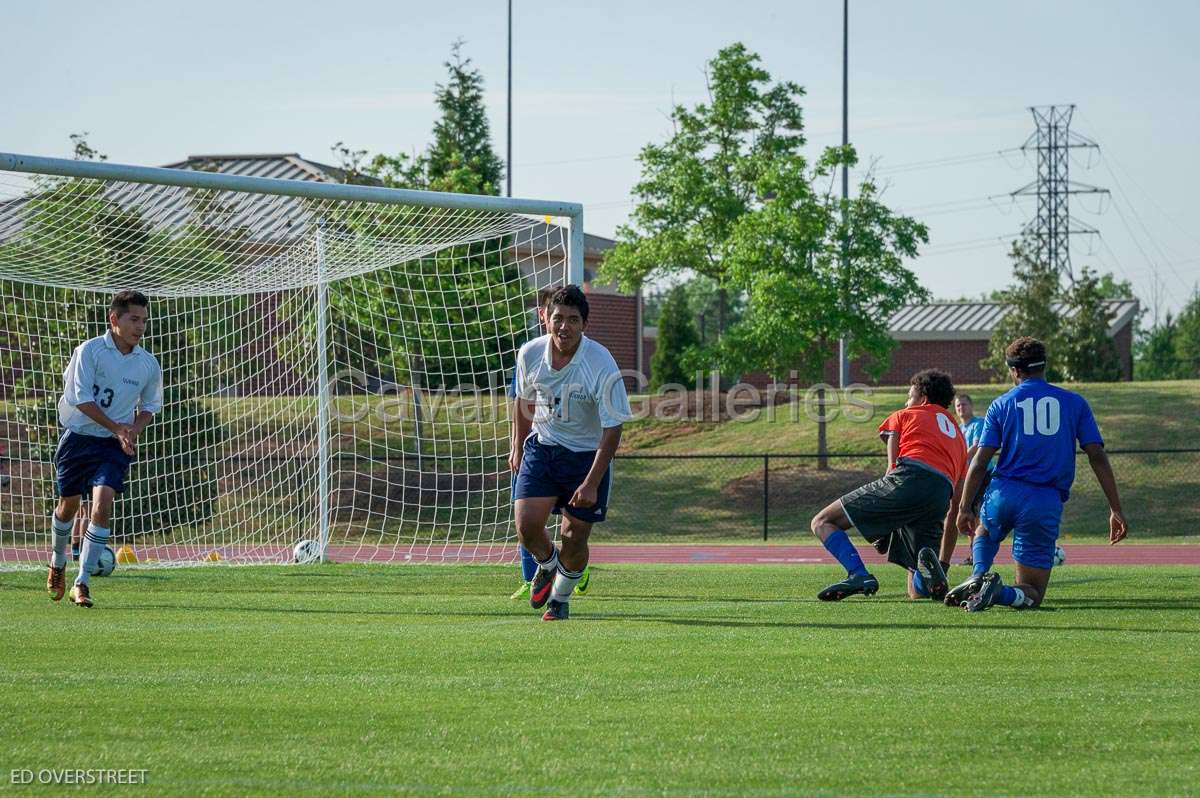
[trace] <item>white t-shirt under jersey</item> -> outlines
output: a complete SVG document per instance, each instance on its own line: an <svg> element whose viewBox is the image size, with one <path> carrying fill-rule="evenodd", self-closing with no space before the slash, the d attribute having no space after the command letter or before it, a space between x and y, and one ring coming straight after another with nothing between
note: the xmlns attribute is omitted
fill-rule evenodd
<svg viewBox="0 0 1200 798"><path fill-rule="evenodd" d="M131 424L138 409L156 414L162 409L163 397L161 368L155 357L139 345L126 355L117 348L110 333L90 339L75 348L64 374L64 392L58 403L59 421L65 428L77 433L98 437L115 437L112 433L78 410L78 405L93 401L114 423Z"/></svg>
<svg viewBox="0 0 1200 798"><path fill-rule="evenodd" d="M536 404L531 431L537 434L540 441L560 445L573 451L593 451L599 448L603 429L619 426L632 416L624 383L615 360L604 346L583 335L580 344L570 362L559 371L552 368L552 342L548 334L525 343L518 352L516 386L517 395Z"/></svg>

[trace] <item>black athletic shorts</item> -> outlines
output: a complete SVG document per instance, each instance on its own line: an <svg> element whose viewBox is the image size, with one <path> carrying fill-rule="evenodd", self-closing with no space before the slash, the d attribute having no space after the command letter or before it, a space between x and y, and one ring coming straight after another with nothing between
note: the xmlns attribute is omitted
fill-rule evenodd
<svg viewBox="0 0 1200 798"><path fill-rule="evenodd" d="M873 542L890 537L888 560L909 569L916 569L919 549L926 547L939 551L944 522L954 490L947 478L927 468L901 460L897 466L886 475L843 496L840 501L851 523L868 542Z"/></svg>

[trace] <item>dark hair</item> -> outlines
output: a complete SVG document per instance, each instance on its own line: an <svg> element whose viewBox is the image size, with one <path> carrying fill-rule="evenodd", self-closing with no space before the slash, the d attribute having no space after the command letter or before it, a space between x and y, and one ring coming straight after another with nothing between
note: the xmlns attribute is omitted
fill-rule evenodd
<svg viewBox="0 0 1200 798"><path fill-rule="evenodd" d="M968 393L962 392L957 393L957 399L968 402L973 404L973 399Z"/></svg>
<svg viewBox="0 0 1200 798"><path fill-rule="evenodd" d="M918 390L930 403L937 404L945 408L949 407L955 396L955 390L949 374L937 369L927 369L919 372L912 377L910 383L918 388Z"/></svg>
<svg viewBox="0 0 1200 798"><path fill-rule="evenodd" d="M1030 336L1023 336L1014 340L1005 350L1006 365L1017 369L1019 374L1036 375L1044 372L1047 358L1045 345L1040 341Z"/></svg>
<svg viewBox="0 0 1200 798"><path fill-rule="evenodd" d="M559 289L552 286L547 286L540 289L537 294L537 306L538 310L549 307L555 295Z"/></svg>
<svg viewBox="0 0 1200 798"><path fill-rule="evenodd" d="M588 321L589 308L587 299L583 291L577 286L573 284L568 284L555 292L551 300L551 305L559 305L577 308L584 322Z"/></svg>
<svg viewBox="0 0 1200 798"><path fill-rule="evenodd" d="M118 292L113 296L109 310L110 313L115 313L118 317L127 312L131 306L136 306L148 308L149 300L143 293L135 290L126 289Z"/></svg>

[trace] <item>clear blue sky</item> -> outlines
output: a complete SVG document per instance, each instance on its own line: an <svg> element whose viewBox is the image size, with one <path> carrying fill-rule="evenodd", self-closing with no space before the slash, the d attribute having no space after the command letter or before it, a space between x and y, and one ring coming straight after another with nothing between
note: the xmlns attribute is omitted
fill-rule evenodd
<svg viewBox="0 0 1200 798"><path fill-rule="evenodd" d="M1130 3L1111 0L1009 0L1005 3L851 0L851 138L866 161L875 163L892 205L924 219L931 228L930 246L912 266L936 296L951 298L1003 287L1011 276L1005 239L1016 233L1033 207L996 198L1035 178L1032 161L989 154L1019 146L1032 130L1029 104L1076 103L1075 129L1102 144L1100 161L1072 163L1072 178L1112 189L1114 204L1076 200L1072 213L1102 231L1104 242L1075 241L1072 260L1132 279L1145 305L1177 309L1200 277L1200 233L1195 223L1200 67L1194 48L1200 5L1193 2ZM413 151L426 145L435 113L431 95L452 41L460 36L486 80L496 148L504 149L505 1L425 3L387 1L166 3L126 0L89 4L50 0L6 8L0 96L0 150L66 156L69 132L89 130L91 143L115 161L159 165L196 153L287 152L329 162L336 140L373 151ZM840 140L840 1L695 0L534 3L515 0L514 194L584 201L590 231L609 236L627 215L639 147L668 134L671 101L691 103L703 97L703 63L736 39L758 52L772 75L807 87L806 115L813 149Z"/></svg>

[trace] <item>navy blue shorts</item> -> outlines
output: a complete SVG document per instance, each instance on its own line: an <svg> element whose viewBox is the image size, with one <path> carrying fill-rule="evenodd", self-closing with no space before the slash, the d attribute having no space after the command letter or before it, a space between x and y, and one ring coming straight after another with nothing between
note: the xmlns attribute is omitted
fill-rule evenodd
<svg viewBox="0 0 1200 798"><path fill-rule="evenodd" d="M576 452L558 445L540 443L535 433L524 442L522 460L513 492L513 499L553 497L557 500L552 511L557 514L564 512L582 521L596 523L604 521L607 508L611 478L611 465L598 486L596 504L588 508L580 508L568 505L575 492L585 479L595 459L595 451Z"/></svg>
<svg viewBox="0 0 1200 798"><path fill-rule="evenodd" d="M68 431L64 432L60 438L55 456L57 490L60 497L76 496L90 493L91 486L102 485L110 487L117 493L123 493L126 474L133 458L125 454L116 438L104 438Z"/></svg>

